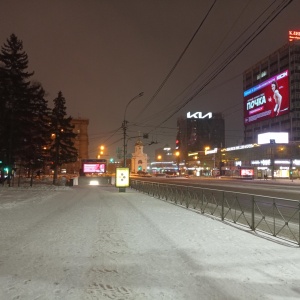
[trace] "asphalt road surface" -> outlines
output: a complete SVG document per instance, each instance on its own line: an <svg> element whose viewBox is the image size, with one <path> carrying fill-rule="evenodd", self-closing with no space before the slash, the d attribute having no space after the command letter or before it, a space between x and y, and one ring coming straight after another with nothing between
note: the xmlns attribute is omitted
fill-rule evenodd
<svg viewBox="0 0 300 300"><path fill-rule="evenodd" d="M162 177L133 177L132 179L165 183L192 186L230 191L260 195L288 199L296 200L300 200L300 179L293 180L285 179L251 180L239 179L235 179L223 177L216 178L204 177L189 177L191 178L179 177L170 178Z"/></svg>

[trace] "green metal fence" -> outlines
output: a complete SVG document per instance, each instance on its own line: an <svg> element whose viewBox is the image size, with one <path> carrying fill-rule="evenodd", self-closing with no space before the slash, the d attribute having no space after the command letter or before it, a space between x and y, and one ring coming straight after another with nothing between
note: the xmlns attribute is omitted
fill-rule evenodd
<svg viewBox="0 0 300 300"><path fill-rule="evenodd" d="M223 221L229 222L249 228L253 231L258 231L296 244L300 246L300 201L273 197L213 189L189 186L143 181L132 179L130 187L154 197L160 199L191 209L219 218Z"/></svg>

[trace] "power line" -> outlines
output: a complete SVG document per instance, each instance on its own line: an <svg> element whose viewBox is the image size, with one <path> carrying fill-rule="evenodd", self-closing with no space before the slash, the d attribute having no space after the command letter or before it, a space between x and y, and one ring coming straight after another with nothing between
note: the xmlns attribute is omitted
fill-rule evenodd
<svg viewBox="0 0 300 300"><path fill-rule="evenodd" d="M283 3L287 1L284 1L279 5L277 7L269 16L266 20L270 20L268 22L264 21L252 34L248 38L248 42L245 42L241 45L231 54L229 56L219 67L219 68L212 72L210 76L204 84L198 89L182 104L172 113L163 121L156 127L158 127L165 123L166 122L172 117L181 109L185 106L191 101L210 83L235 59L239 56L252 41L265 30L268 25L289 5L290 5L293 0L289 0L286 4Z"/></svg>
<svg viewBox="0 0 300 300"><path fill-rule="evenodd" d="M184 55L193 41L195 37L199 31L205 21L213 8L216 2L216 0L214 0L213 4L211 6L203 19L190 40L171 69L152 97L150 99L145 106L141 111L140 114L144 113L145 111L153 101L159 93L166 83L174 71Z"/></svg>
<svg viewBox="0 0 300 300"><path fill-rule="evenodd" d="M212 63L208 63L212 60L210 59L209 59L207 64L208 66L183 90L180 94L170 101L170 103L175 103L173 102L177 99L195 83L201 76L225 54L232 45L236 43L239 38L248 30L252 27L266 11L269 10L276 0L274 0L272 4L271 4L249 25L233 42L233 43L222 52L222 54L217 57ZM168 112L173 109L170 109L170 104L167 104L164 109L160 110L160 113L163 113L164 111ZM242 13L241 13L235 21L226 36L227 36L232 29L236 23L238 19L242 17ZM180 111L181 107L181 103L177 103L179 104L171 105L173 106L175 111L176 111L178 107ZM242 11L246 9L249 4L251 0L249 0L249 1L243 9ZM219 48L225 39L225 37L224 37L222 42L220 43ZM240 74L237 75L232 78L237 78L235 77L242 75ZM199 89L199 84L194 90L195 91L198 87ZM223 85L224 84L230 80L223 82ZM215 87L210 88L214 90ZM206 93L210 91L208 89ZM213 54L211 57L215 56ZM157 117L157 114L154 115ZM151 118L153 117L148 117Z"/></svg>

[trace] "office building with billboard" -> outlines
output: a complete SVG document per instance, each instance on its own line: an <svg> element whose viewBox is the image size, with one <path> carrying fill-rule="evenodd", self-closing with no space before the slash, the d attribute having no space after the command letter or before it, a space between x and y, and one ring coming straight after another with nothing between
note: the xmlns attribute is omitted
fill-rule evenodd
<svg viewBox="0 0 300 300"><path fill-rule="evenodd" d="M248 176L254 178L299 178L300 174L300 57L300 32L289 31L289 42L245 71L243 75L244 133L244 144L235 147L223 148L212 154L208 153L206 160L209 161L213 157L221 161L220 174L232 176Z"/></svg>
<svg viewBox="0 0 300 300"><path fill-rule="evenodd" d="M180 161L188 161L191 153L203 152L207 149L221 148L225 146L225 122L223 117L221 113L214 113L210 112L206 113L198 112L193 112L195 113L188 112L186 118L181 117L177 121L177 126L176 149L179 153L180 157Z"/></svg>
<svg viewBox="0 0 300 300"><path fill-rule="evenodd" d="M256 143L258 134L269 132L288 132L290 141L300 141L300 41L293 38L290 42L279 49L244 72L243 77L243 87L244 93L243 97L244 105L244 144ZM298 36L293 32L296 37Z"/></svg>
<svg viewBox="0 0 300 300"><path fill-rule="evenodd" d="M221 146L213 143L209 144L208 140L197 141L195 149L189 141L195 141L193 131L189 126L193 127L193 121L186 121L187 125L178 127L185 131L184 135L179 129L177 139L183 153L187 153L195 160L194 164L189 163L195 174L198 169L200 176L207 174L216 175L265 179L266 178L282 178L291 179L300 178L300 31L289 31L289 42L245 71L243 75L243 88L244 144L230 147ZM206 136L201 131L197 131L200 139ZM211 148L207 151L201 151L206 145ZM190 151L198 149L194 153ZM214 169L219 167L219 170Z"/></svg>

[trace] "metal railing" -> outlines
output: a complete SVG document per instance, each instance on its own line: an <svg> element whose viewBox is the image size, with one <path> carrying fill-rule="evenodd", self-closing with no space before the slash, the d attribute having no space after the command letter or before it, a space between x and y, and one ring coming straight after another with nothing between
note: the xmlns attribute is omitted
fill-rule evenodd
<svg viewBox="0 0 300 300"><path fill-rule="evenodd" d="M253 231L261 232L296 244L300 246L300 201L295 200L258 195L213 189L189 186L143 181L131 179L131 188L135 189L156 198L171 202L184 207L198 211L203 214L210 215L225 221L250 228Z"/></svg>

